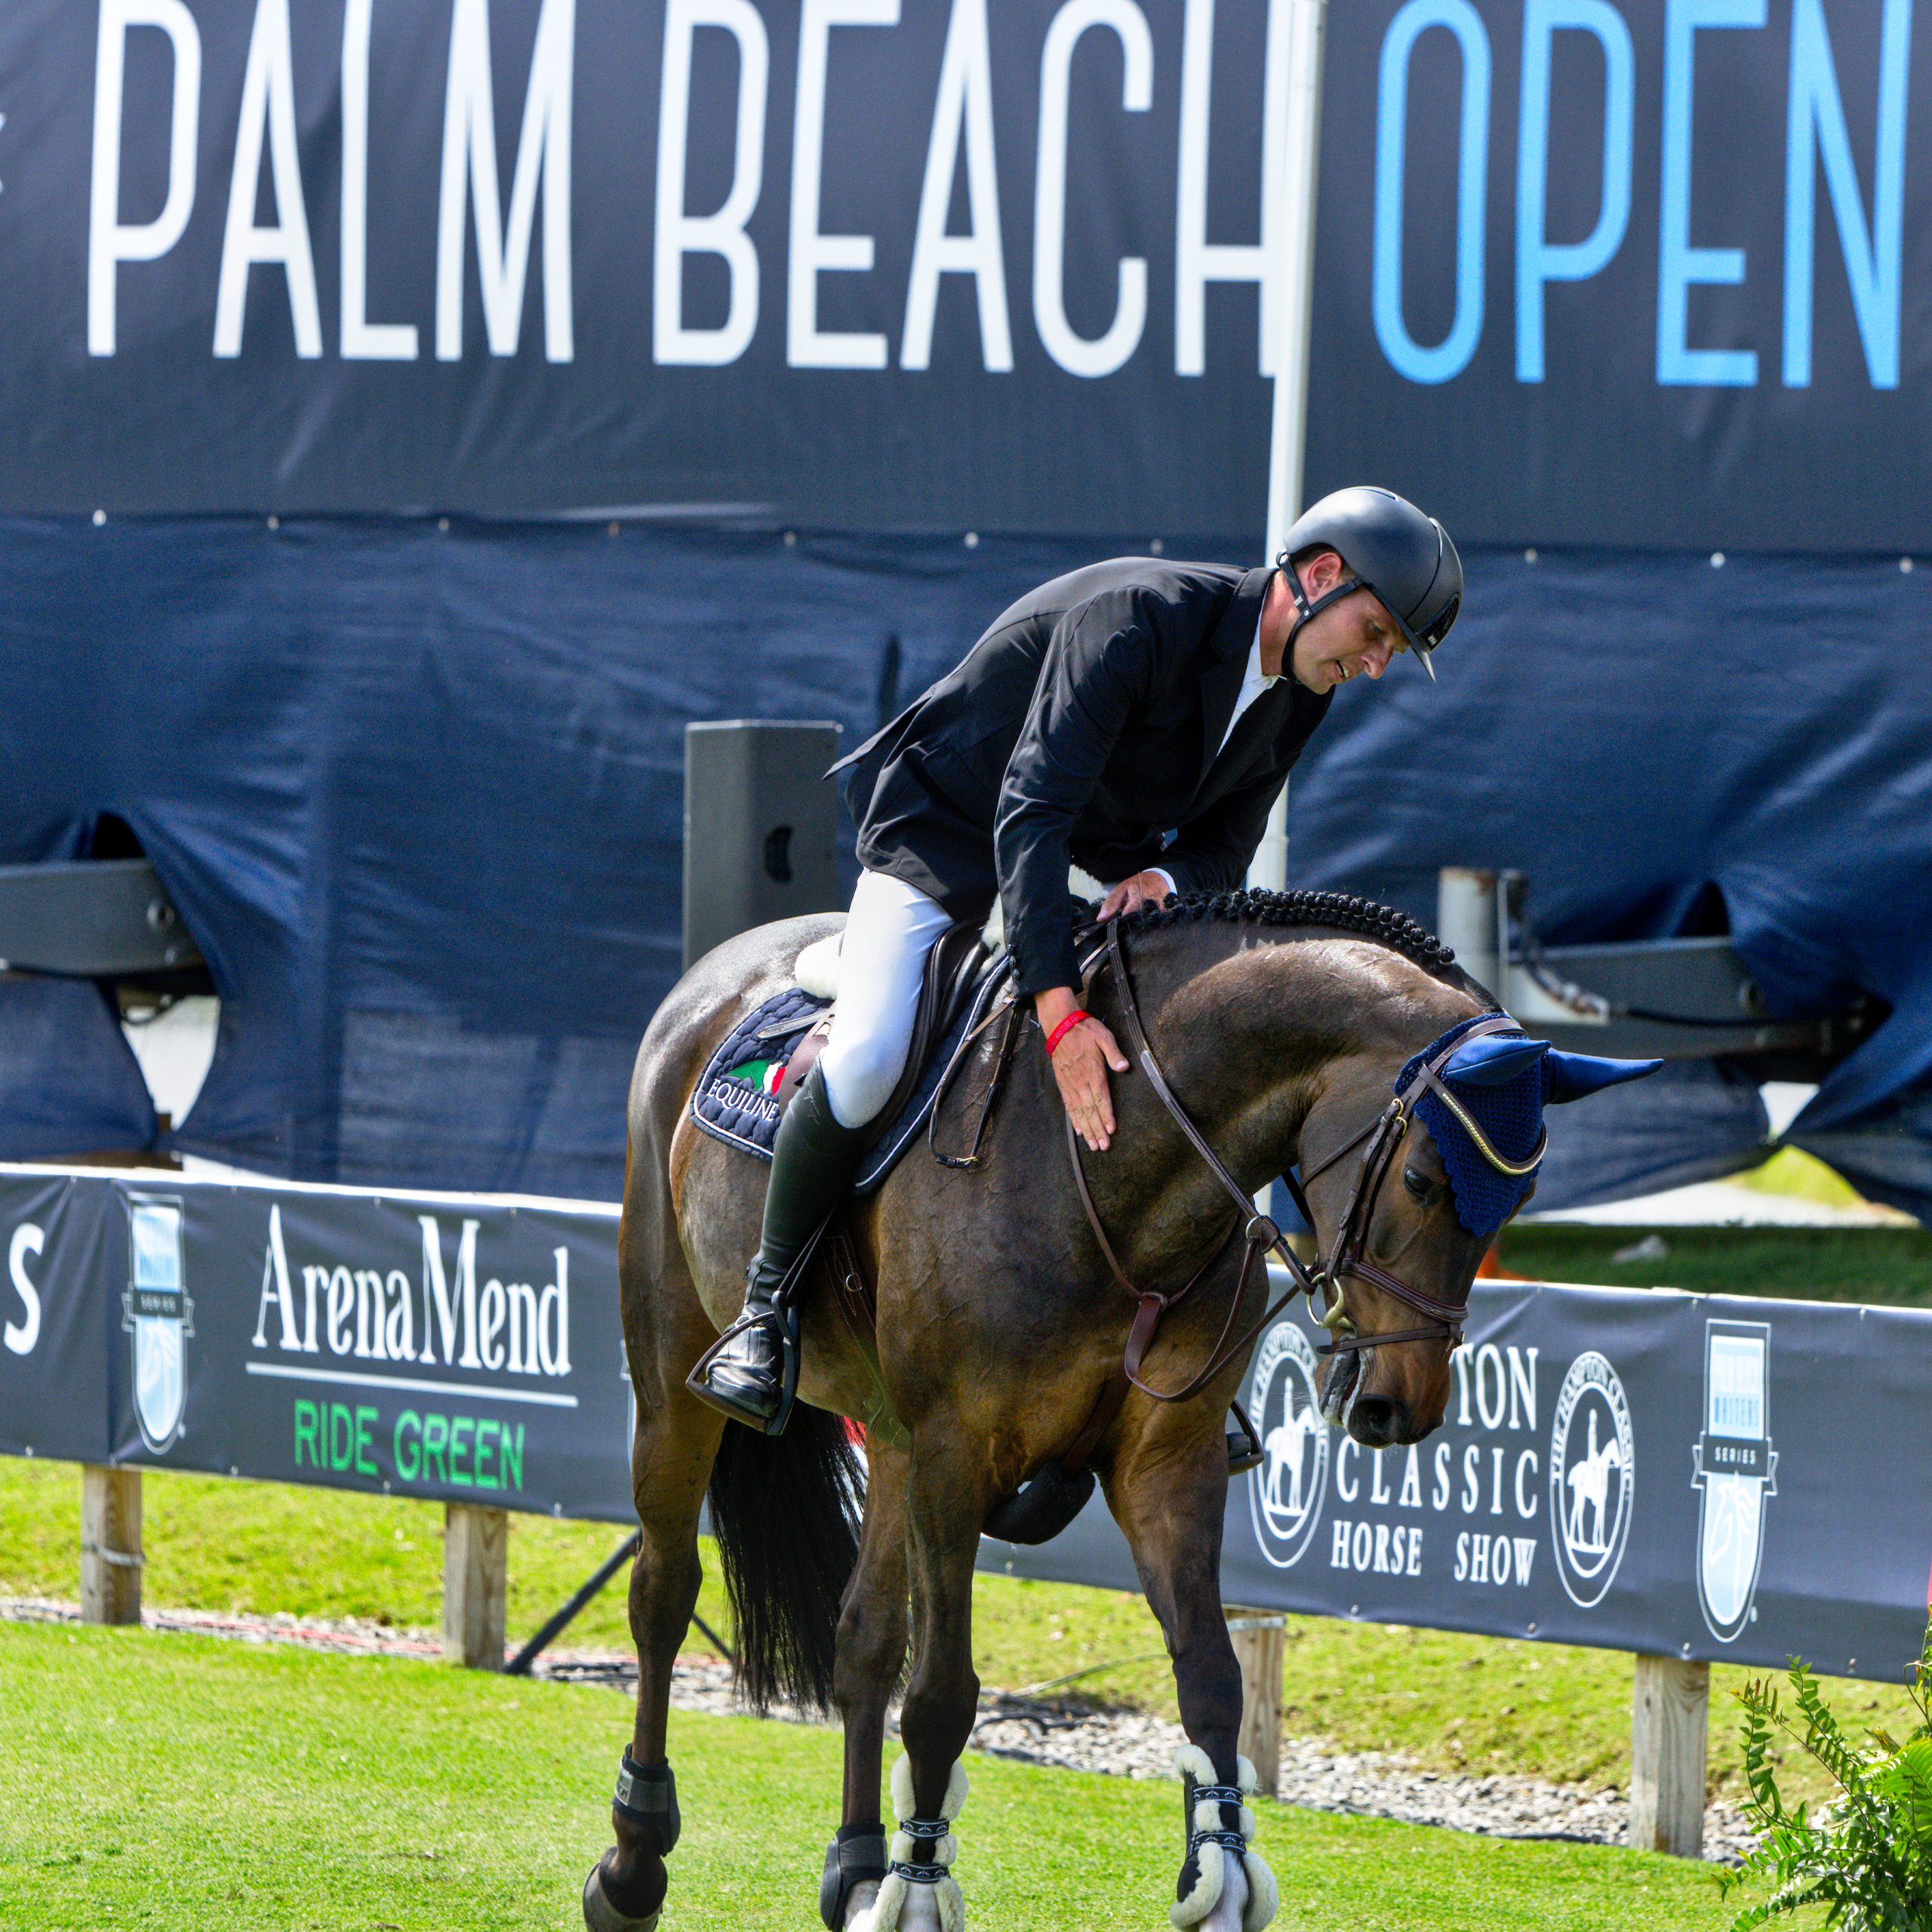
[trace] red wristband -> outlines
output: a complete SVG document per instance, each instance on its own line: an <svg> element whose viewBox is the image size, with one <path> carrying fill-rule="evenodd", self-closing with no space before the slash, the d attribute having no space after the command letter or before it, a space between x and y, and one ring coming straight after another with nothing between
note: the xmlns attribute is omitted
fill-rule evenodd
<svg viewBox="0 0 1932 1932"><path fill-rule="evenodd" d="M1093 1016L1085 1010L1076 1008L1061 1020L1048 1036L1045 1044L1046 1051L1050 1058L1068 1033L1081 1021L1091 1019Z"/></svg>

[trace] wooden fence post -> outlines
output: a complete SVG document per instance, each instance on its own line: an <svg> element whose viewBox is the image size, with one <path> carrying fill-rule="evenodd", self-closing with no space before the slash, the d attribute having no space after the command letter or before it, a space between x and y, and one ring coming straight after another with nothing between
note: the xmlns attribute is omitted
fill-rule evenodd
<svg viewBox="0 0 1932 1932"><path fill-rule="evenodd" d="M508 1513L502 1509L452 1503L446 1505L443 1613L443 1652L445 1658L472 1668L501 1671L505 1659Z"/></svg>
<svg viewBox="0 0 1932 1932"><path fill-rule="evenodd" d="M92 1624L137 1625L140 1622L142 1588L142 1480L139 1469L83 1465L81 1560L82 1621Z"/></svg>
<svg viewBox="0 0 1932 1932"><path fill-rule="evenodd" d="M1243 1613L1229 1617L1229 1627L1241 1673L1244 1707L1236 1749L1254 1764L1261 1793L1272 1798L1275 1795L1279 1777L1281 1712L1285 1644L1284 1617L1279 1614Z"/></svg>
<svg viewBox="0 0 1932 1932"><path fill-rule="evenodd" d="M1709 1665L1705 1662L1640 1654L1635 1656L1632 1718L1630 1843L1635 1847L1690 1858L1702 1854L1709 1724Z"/></svg>

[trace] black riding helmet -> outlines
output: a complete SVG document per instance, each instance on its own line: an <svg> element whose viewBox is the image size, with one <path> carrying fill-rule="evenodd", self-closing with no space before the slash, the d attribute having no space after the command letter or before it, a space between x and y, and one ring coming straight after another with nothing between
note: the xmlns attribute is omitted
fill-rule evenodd
<svg viewBox="0 0 1932 1932"><path fill-rule="evenodd" d="M1333 602L1363 586L1372 590L1395 621L1405 639L1434 679L1430 654L1452 627L1460 609L1464 583L1459 555L1444 527L1405 500L1386 489L1362 485L1335 491L1311 506L1292 526L1278 565L1287 577L1300 615L1296 629ZM1334 549L1353 574L1318 601L1309 601L1291 560L1296 554L1315 546Z"/></svg>

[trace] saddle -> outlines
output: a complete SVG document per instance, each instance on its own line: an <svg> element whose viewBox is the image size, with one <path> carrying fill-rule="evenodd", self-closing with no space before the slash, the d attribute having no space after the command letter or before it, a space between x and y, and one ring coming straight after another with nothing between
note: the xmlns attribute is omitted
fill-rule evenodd
<svg viewBox="0 0 1932 1932"><path fill-rule="evenodd" d="M975 1040L1004 1017L998 1055L964 1155L943 1152L934 1139L933 1155L943 1166L977 1166L992 1103L1015 1035L1014 1004L997 998L1009 978L1006 961L995 959L974 923L951 926L927 956L904 1071L863 1141L848 1201L875 1192L921 1132L936 1124L941 1104ZM838 991L836 941L827 940L807 948L795 964L793 983L746 1014L714 1051L689 1102L693 1124L703 1132L759 1159L771 1160L783 1115L821 1054L831 1026L830 1003ZM774 1299L789 1306L816 1272L828 1278L838 1313L863 1345L877 1328L875 1291L862 1264L844 1206L830 1214L794 1260ZM874 1413L860 1419L868 1428L897 1429L881 1388Z"/></svg>
<svg viewBox="0 0 1932 1932"><path fill-rule="evenodd" d="M936 1046L949 1038L979 989L994 957L982 937L979 923L956 922L943 934L928 955L905 1068L895 1088L872 1124L866 1145L875 1145L897 1121L920 1086ZM793 1050L776 1096L780 1114L816 1063L829 1037L832 1014L828 1008ZM824 958L813 962L818 968L817 985L823 986L828 976L836 993L835 954L832 955L833 971L827 976Z"/></svg>
<svg viewBox="0 0 1932 1932"><path fill-rule="evenodd" d="M693 1124L703 1132L760 1160L770 1160L783 1115L823 1049L831 1023L830 1004L838 988L835 940L808 946L795 965L795 982L746 1014L715 1050L693 1091L689 1108ZM934 1114L974 1029L990 1013L1011 1011L996 1002L1008 977L1006 961L990 953L974 925L950 927L928 956L905 1069L863 1140L853 1191L861 1196L875 1191Z"/></svg>

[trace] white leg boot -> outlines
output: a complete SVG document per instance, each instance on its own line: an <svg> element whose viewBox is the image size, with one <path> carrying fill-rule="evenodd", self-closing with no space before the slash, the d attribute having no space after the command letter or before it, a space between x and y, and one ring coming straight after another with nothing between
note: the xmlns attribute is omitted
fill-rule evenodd
<svg viewBox="0 0 1932 1932"><path fill-rule="evenodd" d="M1249 1888L1241 1857L1231 1857L1226 1861L1221 1892L1217 1903L1206 1918L1200 1921L1201 1932L1244 1932L1244 1915L1249 1898Z"/></svg>
<svg viewBox="0 0 1932 1932"><path fill-rule="evenodd" d="M1253 1849L1257 1820L1245 1799L1257 1789L1257 1777L1249 1760L1237 1758L1238 1786L1232 1789L1218 1784L1211 1760L1196 1746L1182 1746L1176 1753L1176 1771L1189 1788L1189 1849L1179 1896L1169 1915L1176 1932L1260 1932L1272 1922L1279 1906L1278 1887L1271 1870Z"/></svg>
<svg viewBox="0 0 1932 1932"><path fill-rule="evenodd" d="M873 1905L869 1916L866 1912L848 1921L854 1932L949 1932L937 1898L940 1886L908 1884L889 1876L884 1885L897 1887L897 1897ZM876 1899L884 1888L867 1885L857 1889L872 1890ZM940 1881L941 1885L952 1884L955 1898L958 1895L956 1882L949 1878ZM881 1915L886 1908L897 1912L889 1921Z"/></svg>
<svg viewBox="0 0 1932 1932"><path fill-rule="evenodd" d="M847 1919L851 1932L964 1932L965 1918L961 1890L949 1869L957 1856L957 1841L949 1830L941 1835L908 1829L918 1824L909 1758L903 1755L892 1767L891 1790L900 1826L891 1838L889 1854L894 1865L867 1907ZM968 1792L963 1767L955 1763L949 1775L947 1791L937 1823L950 1823L958 1814ZM906 1877L903 1868L921 1863L924 1859L943 1869L937 1882L924 1882ZM869 1888L869 1884L854 1888L854 1899Z"/></svg>

